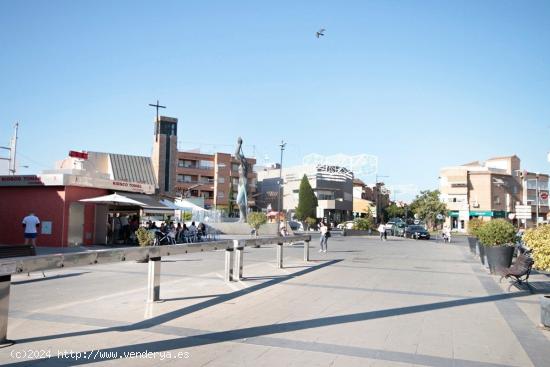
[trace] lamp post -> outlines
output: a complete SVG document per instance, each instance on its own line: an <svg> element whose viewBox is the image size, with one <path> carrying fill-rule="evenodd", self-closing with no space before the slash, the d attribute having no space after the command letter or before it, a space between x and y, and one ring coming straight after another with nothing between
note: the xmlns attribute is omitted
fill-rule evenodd
<svg viewBox="0 0 550 367"><path fill-rule="evenodd" d="M277 230L279 236L280 234L280 214L281 214L283 210L282 193L282 173L283 155L286 145L286 144L283 139L280 145L280 166L279 175L278 200L278 204L277 225Z"/></svg>

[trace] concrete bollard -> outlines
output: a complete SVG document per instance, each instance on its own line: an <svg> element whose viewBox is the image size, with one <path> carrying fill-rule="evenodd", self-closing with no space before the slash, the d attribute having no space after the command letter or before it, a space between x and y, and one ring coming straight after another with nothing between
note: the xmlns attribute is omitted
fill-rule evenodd
<svg viewBox="0 0 550 367"><path fill-rule="evenodd" d="M234 240L234 248L235 252L234 259L234 279L237 280L241 280L243 277L243 271L244 249L244 245L240 244L239 240Z"/></svg>
<svg viewBox="0 0 550 367"><path fill-rule="evenodd" d="M283 267L283 243L277 243L277 265L276 265L278 269L282 269Z"/></svg>
<svg viewBox="0 0 550 367"><path fill-rule="evenodd" d="M155 302L160 301L160 284L161 262L161 257L153 257L149 259L148 266L148 296L147 298L148 302Z"/></svg>
<svg viewBox="0 0 550 367"><path fill-rule="evenodd" d="M9 314L9 301L10 295L11 275L0 275L0 347L8 346L13 344L13 342L7 339L8 318Z"/></svg>
<svg viewBox="0 0 550 367"><path fill-rule="evenodd" d="M226 249L225 254L225 263L224 280L227 282L231 282L233 279L233 262L234 250L232 249Z"/></svg>
<svg viewBox="0 0 550 367"><path fill-rule="evenodd" d="M306 240L305 242L304 240L304 261L307 262L309 261L309 249L310 241Z"/></svg>

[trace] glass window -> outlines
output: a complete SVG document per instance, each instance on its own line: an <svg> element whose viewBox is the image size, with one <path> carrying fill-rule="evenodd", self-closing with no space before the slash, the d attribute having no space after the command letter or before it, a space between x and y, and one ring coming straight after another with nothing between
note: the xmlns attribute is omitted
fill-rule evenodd
<svg viewBox="0 0 550 367"><path fill-rule="evenodd" d="M239 164L235 163L233 163L231 167L232 171L236 171L234 172L238 171L239 167Z"/></svg>
<svg viewBox="0 0 550 367"><path fill-rule="evenodd" d="M179 167L191 168L195 168L196 166L196 162L191 160L181 160L182 162L182 166Z"/></svg>
<svg viewBox="0 0 550 367"><path fill-rule="evenodd" d="M225 183L225 178L223 177L218 177L218 183Z"/></svg>
<svg viewBox="0 0 550 367"><path fill-rule="evenodd" d="M223 199L225 197L225 193L221 191L219 191L217 195L218 198Z"/></svg>
<svg viewBox="0 0 550 367"><path fill-rule="evenodd" d="M213 169L214 167L214 163L213 161L205 160L200 160L199 163L200 168L207 169Z"/></svg>
<svg viewBox="0 0 550 367"><path fill-rule="evenodd" d="M180 174L178 174L177 177L177 182L185 182L184 179L184 175Z"/></svg>
<svg viewBox="0 0 550 367"><path fill-rule="evenodd" d="M234 185L238 185L239 183L239 179L237 178L232 178L232 184Z"/></svg>
<svg viewBox="0 0 550 367"><path fill-rule="evenodd" d="M193 182L193 176L189 175L182 175L183 177L183 181L181 182Z"/></svg>

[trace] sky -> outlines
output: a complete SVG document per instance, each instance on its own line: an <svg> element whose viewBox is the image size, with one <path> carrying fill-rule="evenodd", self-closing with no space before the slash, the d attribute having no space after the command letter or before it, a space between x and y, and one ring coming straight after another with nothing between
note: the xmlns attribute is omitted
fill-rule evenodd
<svg viewBox="0 0 550 367"><path fill-rule="evenodd" d="M379 158L378 173L388 185L396 187L393 199L411 200L414 189L437 189L439 168L492 157L516 154L522 159L522 167L531 171L550 172L547 156L550 149L550 1L276 1L57 1L1 0L0 11L0 146L8 146L15 122L20 122L18 152L20 173L36 173L54 167L54 162L66 157L70 149L144 155L151 155L155 110L147 105L158 101L168 107L161 114L179 118L178 137L182 149L200 148L204 151L233 151L238 135L244 139L245 154L257 157L259 164L279 160L281 139L287 142L283 165L299 165L306 154L371 154ZM325 37L315 38L315 31L325 27ZM365 182L375 182L375 176L365 176Z"/></svg>

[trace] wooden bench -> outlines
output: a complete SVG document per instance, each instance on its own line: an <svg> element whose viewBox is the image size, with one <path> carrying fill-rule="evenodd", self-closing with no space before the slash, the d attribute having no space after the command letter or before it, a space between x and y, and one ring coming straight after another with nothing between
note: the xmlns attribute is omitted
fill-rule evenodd
<svg viewBox="0 0 550 367"><path fill-rule="evenodd" d="M5 258L21 257L30 256L36 256L36 248L32 245L0 245L0 259ZM42 273L45 278L45 273L42 271Z"/></svg>
<svg viewBox="0 0 550 367"><path fill-rule="evenodd" d="M496 269L497 274L501 275L500 282L505 278L513 278L517 279L510 285L518 284L520 285L524 282L528 284L528 280L534 261L531 256L527 253L522 253L517 257L515 262L510 267L506 268L500 268Z"/></svg>

